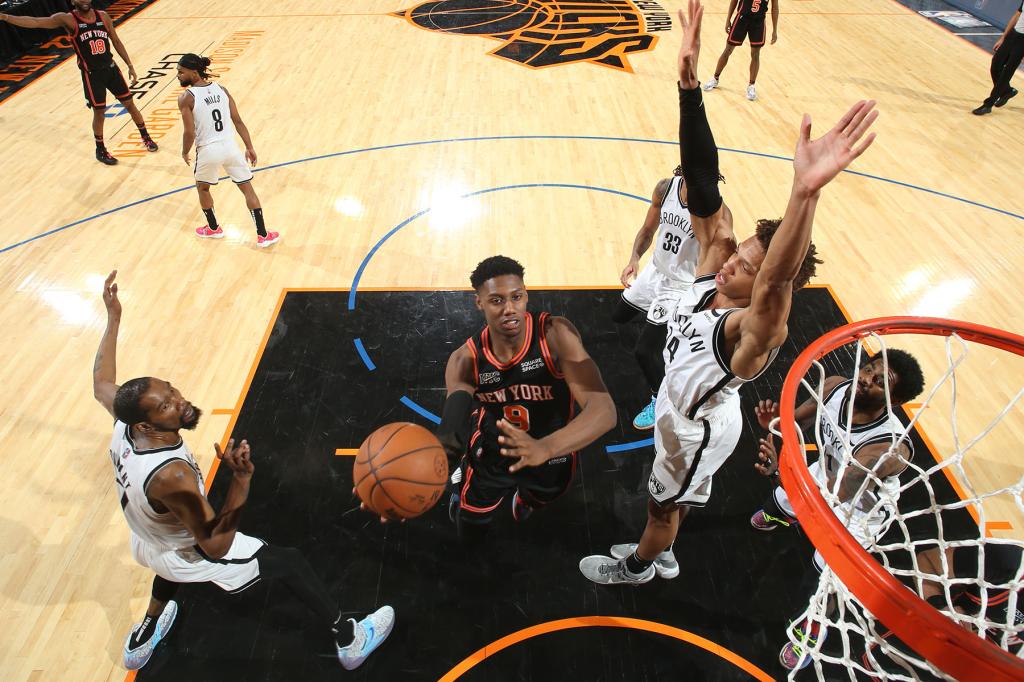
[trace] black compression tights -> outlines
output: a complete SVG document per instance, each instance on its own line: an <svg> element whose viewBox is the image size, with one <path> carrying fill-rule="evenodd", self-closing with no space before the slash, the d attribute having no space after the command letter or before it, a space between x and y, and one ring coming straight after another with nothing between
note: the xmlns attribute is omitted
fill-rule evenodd
<svg viewBox="0 0 1024 682"><path fill-rule="evenodd" d="M328 625L333 625L338 617L339 611L337 605L331 598L326 587L300 551L294 548L267 545L257 552L261 577L279 580L295 593L316 615L322 621Z"/></svg>

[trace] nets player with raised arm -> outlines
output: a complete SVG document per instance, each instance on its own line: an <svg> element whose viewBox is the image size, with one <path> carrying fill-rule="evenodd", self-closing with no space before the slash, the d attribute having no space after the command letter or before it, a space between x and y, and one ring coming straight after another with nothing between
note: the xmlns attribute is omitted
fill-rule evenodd
<svg viewBox="0 0 1024 682"><path fill-rule="evenodd" d="M218 223L214 211L214 202L210 188L219 183L219 174L222 167L242 192L257 232L257 247L268 247L280 241L280 233L266 230L261 203L251 183L253 175L250 165L255 166L257 158L248 129L242 120L232 97L225 87L211 81L214 75L207 71L211 59L191 53L182 56L177 67L178 81L186 89L177 99L183 122L182 156L187 165L191 165L190 153L194 143L196 147L194 174L201 207L208 223L195 230L197 237L219 239L225 235ZM244 155L235 142L236 131L246 145Z"/></svg>
<svg viewBox="0 0 1024 682"><path fill-rule="evenodd" d="M138 128L144 146L151 152L158 151L158 146L149 135L142 115L134 103L133 96L119 68L113 60L112 45L127 65L132 87L136 84L138 77L126 50L116 32L113 22L107 13L92 8L91 0L71 0L72 9L71 13L59 13L46 17L25 17L0 14L0 20L16 26L28 28L62 28L68 33L80 69L87 106L93 110L93 128L97 160L107 165L115 165L119 162L107 150L104 141L104 115L106 108L106 91L110 91L130 115Z"/></svg>
<svg viewBox="0 0 1024 682"><path fill-rule="evenodd" d="M676 299L692 286L697 254L697 245L691 226L681 165L673 171L673 177L660 180L655 189L644 221L635 238L629 262L622 272L620 279L624 287L619 304L611 317L616 324L625 324L641 312L646 314L645 322L639 335L634 353L651 391L651 402L633 419L633 426L641 431L653 428L657 393L664 375L663 349L665 344L668 313L674 308ZM655 241L651 259L638 275L639 259Z"/></svg>
<svg viewBox="0 0 1024 682"><path fill-rule="evenodd" d="M203 477L192 454L179 432L196 428L202 413L167 381L151 377L134 378L119 386L116 382L116 344L121 316L115 270L105 280L103 296L108 322L95 359L93 380L95 398L115 418L109 452L114 471L116 492L131 533L131 553L136 562L155 571L150 602L142 623L132 628L123 650L124 665L131 670L143 667L174 622L178 605L172 600L180 583L211 582L231 594L243 591L262 578L278 579L306 604L332 636L337 657L346 670L356 668L390 633L394 620L394 610L386 605L357 623L353 618L346 622L324 584L298 549L275 546L237 531L254 470L248 442L230 440L224 452L215 444L217 455L232 477L222 508L216 512L207 499Z"/></svg>
<svg viewBox="0 0 1024 682"><path fill-rule="evenodd" d="M460 463L453 481L460 485L451 497L450 511L462 541L472 545L483 538L503 500L510 497L513 517L518 521L563 494L574 480L577 450L591 443L616 425L616 410L597 367L585 349L578 332L569 320L543 312L534 314L527 310L528 296L523 279L524 269L518 262L502 255L484 259L470 275L478 306L487 324L450 355L445 372L447 394L438 435L451 461Z"/></svg>
<svg viewBox="0 0 1024 682"><path fill-rule="evenodd" d="M732 214L719 193L717 149L708 122L696 73L703 9L699 0L690 0L688 15L678 12L684 32L679 58L680 145L693 228L700 250L695 281L687 300L680 300L670 318L666 348L666 375L658 395L655 434L655 458L649 483L648 520L640 542L612 546L611 557L598 555L583 558L579 569L589 580L604 584L638 584L651 580L660 567L667 577L679 574L671 550L680 522L690 507L705 505L711 493L713 475L736 448L742 425L738 387L763 373L786 338L793 293L808 282L818 264L810 235L820 190L871 144L874 135L857 145L877 116L873 101L854 104L833 129L817 140L810 140L810 117L804 115L794 157L794 180L786 212L781 221L759 221L754 235L737 244Z"/></svg>
<svg viewBox="0 0 1024 682"><path fill-rule="evenodd" d="M757 98L756 81L760 65L760 52L765 43L765 19L769 2L771 4L772 30L771 44L776 44L779 13L779 0L730 0L726 24L727 44L717 63L714 75L704 86L704 91L709 91L717 87L721 75L735 47L742 45L745 39L749 37L751 52L749 82L746 92L747 99L754 102Z"/></svg>
<svg viewBox="0 0 1024 682"><path fill-rule="evenodd" d="M917 360L910 353L897 349L886 349L886 363L879 355L860 368L856 380L838 376L827 377L824 382L822 408L820 412L817 399L809 399L795 409L797 424L804 429L816 427L816 442L820 444L820 457L808 469L816 481L835 491L842 504L835 508L837 516L845 521L850 534L866 547L883 532L899 497L899 477L913 457L913 445L902 422L888 410L888 404L901 405L916 398L924 388L923 373ZM784 489L779 484L749 522L756 530L769 531L797 523L795 512ZM756 470L778 482L778 460L771 434L760 441ZM779 655L780 663L789 670L808 665L811 659L805 656L801 662L801 646L787 641ZM770 400L761 400L754 410L759 422L766 431L772 420L779 415L778 404ZM817 549L813 557L814 570L808 572L801 591L811 595L826 564ZM818 628L802 621L794 626L799 639L812 642L818 638ZM841 470L847 451L853 461ZM873 480L866 482L870 471Z"/></svg>

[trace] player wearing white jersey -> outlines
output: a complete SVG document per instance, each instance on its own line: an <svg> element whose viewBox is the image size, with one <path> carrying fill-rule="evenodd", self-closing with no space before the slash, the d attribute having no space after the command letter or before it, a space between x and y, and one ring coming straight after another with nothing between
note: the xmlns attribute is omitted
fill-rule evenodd
<svg viewBox="0 0 1024 682"><path fill-rule="evenodd" d="M222 509L215 512L206 497L202 475L179 430L196 428L202 413L168 382L150 377L132 379L119 386L116 382L116 342L121 316L114 271L106 279L103 296L108 318L94 364L94 396L116 420L109 450L120 504L131 531L131 554L138 563L155 571L150 603L144 621L131 630L122 652L125 666L131 670L143 667L174 622L177 606L173 598L179 583L212 582L228 592L240 592L263 577L280 579L332 630L338 659L346 669L356 668L388 636L394 621L394 611L387 605L358 622L351 619L346 623L319 577L297 549L273 546L237 531L254 470L248 442L230 440L224 452L215 444L216 454L232 475Z"/></svg>
<svg viewBox="0 0 1024 682"><path fill-rule="evenodd" d="M257 158L248 129L240 117L234 100L226 89L210 80L215 76L207 71L211 62L209 58L190 53L182 56L177 67L178 81L186 90L177 99L183 122L183 137L182 158L191 166L191 148L197 146L194 173L201 206L208 224L195 229L196 235L202 238L222 239L224 233L215 216L211 186L218 184L220 169L224 169L242 192L256 228L258 247L268 247L280 240L280 233L266 230L260 201L251 183L253 175L249 165L255 166ZM235 142L236 131L246 145L244 155Z"/></svg>
<svg viewBox="0 0 1024 682"><path fill-rule="evenodd" d="M762 373L786 338L793 293L808 282L818 262L810 237L819 191L872 143L873 133L858 145L877 115L872 101L854 104L833 129L817 140L810 140L810 118L804 116L794 156L794 180L787 209L781 221L758 221L756 234L738 244L733 229L733 216L719 194L717 149L708 122L696 73L703 8L699 0L690 0L688 15L678 12L684 35L679 57L680 147L693 230L700 247L695 283L688 302L680 301L674 312L665 351L666 373L656 405L655 460L650 480L647 524L640 542L612 546L611 556L596 555L583 558L579 569L590 580L603 584L637 584L649 581L658 573L671 578L680 572L671 551L680 521L691 506L707 503L712 476L736 446L741 431L737 387Z"/></svg>
<svg viewBox="0 0 1024 682"><path fill-rule="evenodd" d="M694 236L686 203L686 190L681 165L673 171L673 177L661 180L656 187L645 220L635 238L630 259L620 278L624 288L619 305L611 317L618 325L628 322L639 312L646 312L646 321L639 335L634 353L648 383L652 396L650 402L633 420L634 427L640 430L653 429L656 396L665 372L662 351L665 343L668 312L675 308L675 301L692 285L697 258L698 245ZM638 274L639 260L654 241L652 258Z"/></svg>
<svg viewBox="0 0 1024 682"><path fill-rule="evenodd" d="M909 352L887 348L885 362L879 355L861 367L855 380L839 376L826 377L823 388L823 407L819 411L817 399L809 399L795 409L797 424L804 429L815 427L816 442L820 445L819 459L808 468L815 480L835 492L842 503L835 510L838 517L846 522L848 530L865 548L883 532L896 507L899 493L899 477L913 456L913 445L902 422L888 410L886 394L894 407L915 399L924 388L923 374L918 362ZM797 523L794 510L784 489L777 485L761 509L751 517L750 522L755 529L767 531ZM756 470L778 482L778 460L771 434L760 440ZM780 662L788 669L809 664L809 657L800 662L800 647L787 640L780 653ZM770 400L761 400L755 409L756 418L765 430L779 413L778 405ZM802 590L812 595L825 564L820 553L815 550L813 560L814 570L807 573ZM817 632L808 624L797 624L804 637L817 638ZM849 457L853 459L843 469L840 464Z"/></svg>

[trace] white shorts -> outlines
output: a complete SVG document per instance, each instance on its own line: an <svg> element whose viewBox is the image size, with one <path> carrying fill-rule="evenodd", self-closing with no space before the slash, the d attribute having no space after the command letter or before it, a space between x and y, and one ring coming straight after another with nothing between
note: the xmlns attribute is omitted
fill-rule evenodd
<svg viewBox="0 0 1024 682"><path fill-rule="evenodd" d="M220 559L213 560L204 558L193 548L170 550L150 545L133 533L131 537L131 553L137 563L152 570L166 580L177 583L189 583L212 582L229 593L237 593L256 583L260 577L258 561L253 555L267 543L260 539L237 532L228 553Z"/></svg>
<svg viewBox="0 0 1024 682"><path fill-rule="evenodd" d="M196 149L194 172L196 181L212 185L218 184L222 167L237 185L252 180L253 173L242 152L232 139L210 143Z"/></svg>
<svg viewBox="0 0 1024 682"><path fill-rule="evenodd" d="M655 267L653 260L645 265L628 289L623 289L623 300L638 310L647 312L658 297L664 293L675 300L674 292L678 293L687 291L693 284L692 282L679 282ZM668 320L672 308L666 306L663 322L650 321L657 325L664 325Z"/></svg>
<svg viewBox="0 0 1024 682"><path fill-rule="evenodd" d="M738 396L717 408L711 415L696 421L690 420L678 412L668 397L664 382L658 394L655 412L655 458L648 487L651 497L660 504L672 503L689 506L704 506L710 497L713 476L735 450L742 430L742 418Z"/></svg>
<svg viewBox="0 0 1024 682"><path fill-rule="evenodd" d="M865 549L869 549L872 544L887 530L889 522L893 515L890 509L882 505L873 515L858 509L849 504L843 504L833 510L844 524L849 532ZM780 509L792 518L797 518L786 491L779 485L774 491L774 498ZM820 459L807 467L810 473L819 486L824 485L827 480L825 472ZM825 564L820 554L816 549L814 559L819 570L822 570Z"/></svg>

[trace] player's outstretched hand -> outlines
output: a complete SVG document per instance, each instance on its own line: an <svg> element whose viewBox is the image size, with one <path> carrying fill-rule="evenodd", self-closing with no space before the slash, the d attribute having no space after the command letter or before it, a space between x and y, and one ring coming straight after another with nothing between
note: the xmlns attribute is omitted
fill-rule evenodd
<svg viewBox="0 0 1024 682"><path fill-rule="evenodd" d="M624 287L628 288L631 286L630 281L631 279L635 279L637 274L638 263L631 259L620 275L620 280Z"/></svg>
<svg viewBox="0 0 1024 682"><path fill-rule="evenodd" d="M809 115L804 115L794 157L794 186L813 193L820 190L872 144L876 135L872 132L858 145L878 116L874 100L861 101L853 105L832 129L822 137L815 140L810 140L811 120Z"/></svg>
<svg viewBox="0 0 1024 682"><path fill-rule="evenodd" d="M117 273L116 269L109 274L104 283L104 288L102 296L107 311L108 317L119 319L122 312L122 307L118 297L118 286L115 280Z"/></svg>
<svg viewBox="0 0 1024 682"><path fill-rule="evenodd" d="M359 510L367 512L374 513L360 498L360 503ZM379 516L380 523L384 524L389 523L390 519L384 516ZM357 489L354 486L352 489L352 495L358 497ZM407 520L403 518L401 521L403 523Z"/></svg>
<svg viewBox="0 0 1024 682"><path fill-rule="evenodd" d="M769 430L771 421L779 416L779 405L770 399L766 399L758 402L754 409L757 420L762 429Z"/></svg>
<svg viewBox="0 0 1024 682"><path fill-rule="evenodd" d="M697 87L697 66L700 48L700 36L703 7L700 0L689 0L687 11L679 10L678 15L683 34L678 60L678 78L681 85L688 90Z"/></svg>
<svg viewBox="0 0 1024 682"><path fill-rule="evenodd" d="M502 434L498 436L499 451L502 456L518 459L509 468L509 472L515 472L527 466L539 466L551 459L552 455L542 441L533 438L525 431L518 428L505 419L499 419L497 425Z"/></svg>
<svg viewBox="0 0 1024 682"><path fill-rule="evenodd" d="M234 439L229 439L225 450L221 450L219 444L215 443L214 445L217 457L223 463L232 471L235 477L242 479L250 479L254 472L254 466L250 458L251 452L247 440L243 440L236 447Z"/></svg>
<svg viewBox="0 0 1024 682"><path fill-rule="evenodd" d="M773 476L778 470L778 457L774 445L772 436L770 434L768 437L759 439L758 462L754 464L754 468L763 475L769 477Z"/></svg>

